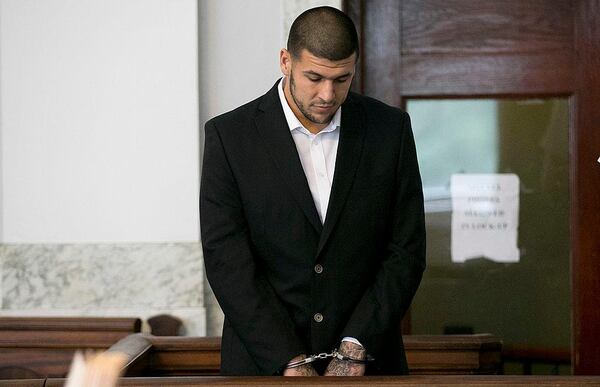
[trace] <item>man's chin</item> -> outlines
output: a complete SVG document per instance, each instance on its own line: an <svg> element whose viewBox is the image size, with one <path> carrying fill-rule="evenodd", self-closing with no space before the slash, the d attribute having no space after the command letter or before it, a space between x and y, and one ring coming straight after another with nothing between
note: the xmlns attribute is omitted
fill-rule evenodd
<svg viewBox="0 0 600 387"><path fill-rule="evenodd" d="M313 114L309 119L312 123L322 125L328 124L330 122L333 117L333 115Z"/></svg>

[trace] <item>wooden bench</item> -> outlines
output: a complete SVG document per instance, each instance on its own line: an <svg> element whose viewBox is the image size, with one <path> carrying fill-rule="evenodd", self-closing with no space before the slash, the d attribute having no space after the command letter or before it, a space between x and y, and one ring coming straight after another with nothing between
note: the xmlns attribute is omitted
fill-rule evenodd
<svg viewBox="0 0 600 387"><path fill-rule="evenodd" d="M220 337L199 337L157 336L140 334L141 322L138 318L23 318L5 317L0 319L0 379L36 379L65 377L75 351L85 349L119 351L127 354L128 361L124 371L124 376L219 376L220 364ZM477 335L404 336L404 340L410 372L415 375L438 374L494 374L500 371L502 342L491 334Z"/></svg>
<svg viewBox="0 0 600 387"><path fill-rule="evenodd" d="M105 350L115 343L131 334L140 332L141 326L141 320L137 318L49 317L0 317L0 379L44 378L49 377L64 377L67 373L74 353L78 350L87 349L101 351Z"/></svg>
<svg viewBox="0 0 600 387"><path fill-rule="evenodd" d="M119 351L127 354L128 360L124 372L124 376L213 376L219 374L220 364L220 337L162 337L138 334L128 336L111 347L108 351ZM455 374L459 375L476 374L495 374L500 371L502 342L497 338L488 334L476 335L406 335L404 341L409 368L412 375Z"/></svg>

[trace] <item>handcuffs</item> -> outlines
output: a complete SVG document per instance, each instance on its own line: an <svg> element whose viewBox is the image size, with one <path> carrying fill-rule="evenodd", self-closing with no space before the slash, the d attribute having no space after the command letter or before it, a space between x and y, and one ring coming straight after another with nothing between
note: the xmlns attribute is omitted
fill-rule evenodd
<svg viewBox="0 0 600 387"><path fill-rule="evenodd" d="M371 355L367 355L365 359L357 359L341 354L336 348L330 353L321 353L309 356L303 359L288 363L286 367L287 369L294 368L314 362L320 359L333 358L344 361L348 361L352 363L365 364L371 361L375 360Z"/></svg>

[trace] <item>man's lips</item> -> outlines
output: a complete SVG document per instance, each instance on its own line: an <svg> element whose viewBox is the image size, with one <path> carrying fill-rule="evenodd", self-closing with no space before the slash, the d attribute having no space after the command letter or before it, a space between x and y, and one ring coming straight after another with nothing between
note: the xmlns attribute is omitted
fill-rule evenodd
<svg viewBox="0 0 600 387"><path fill-rule="evenodd" d="M313 105L314 108L319 111L323 112L331 110L335 105Z"/></svg>

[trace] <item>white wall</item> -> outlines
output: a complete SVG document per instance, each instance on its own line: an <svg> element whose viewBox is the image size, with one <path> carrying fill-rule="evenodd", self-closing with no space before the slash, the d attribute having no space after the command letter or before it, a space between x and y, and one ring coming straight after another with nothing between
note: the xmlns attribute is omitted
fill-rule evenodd
<svg viewBox="0 0 600 387"><path fill-rule="evenodd" d="M205 1L199 0L199 31L200 55L199 59L200 79L201 123L214 116L232 109L259 96L267 91L280 76L278 56L281 45L281 0L262 0L258 1L238 0Z"/></svg>
<svg viewBox="0 0 600 387"><path fill-rule="evenodd" d="M190 0L0 0L0 98L1 194L2 242L61 243L65 242L176 241L198 241L197 193L198 189L198 123L197 1Z"/></svg>
<svg viewBox="0 0 600 387"><path fill-rule="evenodd" d="M198 241L197 199L199 164L202 153L202 126L209 118L234 108L266 92L279 77L278 52L284 45L290 23L303 9L324 4L341 7L340 0L30 0L0 0L0 242L44 243L182 241Z"/></svg>

